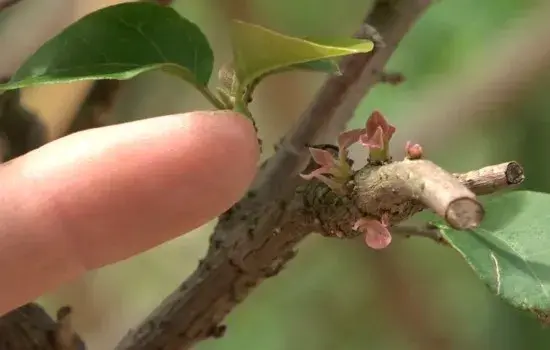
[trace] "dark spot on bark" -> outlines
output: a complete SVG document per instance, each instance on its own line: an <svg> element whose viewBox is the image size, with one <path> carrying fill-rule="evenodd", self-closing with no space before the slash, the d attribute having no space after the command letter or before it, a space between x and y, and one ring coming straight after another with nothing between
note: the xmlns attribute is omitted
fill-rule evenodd
<svg viewBox="0 0 550 350"><path fill-rule="evenodd" d="M211 240L211 244L214 249L217 250L221 248L223 244L223 241L221 239L217 238L216 238L212 236Z"/></svg>
<svg viewBox="0 0 550 350"><path fill-rule="evenodd" d="M248 228L247 232L247 236L251 241L254 237L254 227L252 226Z"/></svg>
<svg viewBox="0 0 550 350"><path fill-rule="evenodd" d="M224 336L227 329L227 326L225 325L216 325L210 330L209 335L210 336L216 339L220 338Z"/></svg>

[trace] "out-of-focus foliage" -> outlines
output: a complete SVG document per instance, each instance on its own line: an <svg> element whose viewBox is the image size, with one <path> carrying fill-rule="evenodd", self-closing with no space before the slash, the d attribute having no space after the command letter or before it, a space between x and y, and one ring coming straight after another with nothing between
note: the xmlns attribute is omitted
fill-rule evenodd
<svg viewBox="0 0 550 350"><path fill-rule="evenodd" d="M292 350L354 349L399 350L424 349L545 350L550 348L550 331L543 329L534 317L508 306L486 288L456 252L423 239L396 240L389 249L379 253L369 250L361 240L350 242L312 236L300 246L298 257L276 278L266 281L228 318L228 329L224 338L201 343L196 349L209 350L233 349ZM389 65L390 70L402 72L408 80L398 87L382 85L376 87L361 106L350 126L360 126L373 108L381 110L398 128L397 135L407 135L409 104L427 90L444 88L467 64L476 65L475 57L504 33L500 30L544 0L444 0L437 1L401 44ZM427 156L453 172L514 159L525 165L527 178L524 188L540 191L550 191L550 169L546 153L550 132L550 100L547 96L550 79L542 75L538 83L530 86L488 121L469 119L435 147L423 150ZM205 251L208 235L213 226L209 226L133 259L101 270L87 277L95 296L90 296L99 308L105 302L111 313L100 326L83 335L99 348L109 348L126 330L141 319L194 268ZM322 1L258 0L211 0L179 0L175 8L203 28L217 53L230 57L227 31L229 27L224 11L243 16L246 21L256 23L290 35L303 36L347 35L355 30L369 4L360 0ZM140 118L150 115L207 107L195 92L172 79L148 73L127 86L116 109L118 121ZM308 101L294 101L295 95L311 97L322 79L304 73L288 78L286 86L269 90L269 84L282 81L266 80L266 92L254 101L253 112L277 122L287 104L296 103L305 106ZM275 99L286 101L279 105L268 104ZM48 305L57 302L51 297L44 300Z"/></svg>

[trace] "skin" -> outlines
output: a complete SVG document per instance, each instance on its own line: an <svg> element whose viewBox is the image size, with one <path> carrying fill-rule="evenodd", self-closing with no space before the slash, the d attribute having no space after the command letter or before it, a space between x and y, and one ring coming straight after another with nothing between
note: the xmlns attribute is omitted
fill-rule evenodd
<svg viewBox="0 0 550 350"><path fill-rule="evenodd" d="M55 141L10 162L0 166L0 285L0 315L5 313L91 270L131 257L198 227L219 215L243 196L254 177L259 156L255 132L250 122L240 115L227 111L197 112L155 118L80 132Z"/></svg>

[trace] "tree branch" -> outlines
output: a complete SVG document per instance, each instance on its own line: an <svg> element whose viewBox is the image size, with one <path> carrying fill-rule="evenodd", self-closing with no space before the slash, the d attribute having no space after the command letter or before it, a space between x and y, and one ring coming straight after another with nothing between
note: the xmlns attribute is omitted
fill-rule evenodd
<svg viewBox="0 0 550 350"><path fill-rule="evenodd" d="M373 24L385 41L385 47L377 45L371 53L349 57L342 60L341 65L342 76L330 76L306 112L301 117L296 127L285 139L275 155L262 166L256 180L247 196L222 216L211 238L211 242L206 258L201 261L197 269L180 287L164 300L138 328L128 333L117 346L118 350L137 349L187 349L200 340L213 336L219 336L225 328L218 324L237 304L243 300L251 289L265 279L277 274L294 255L293 247L318 225L303 204L301 195L295 195L297 187L304 183L295 175L306 166L309 158L305 144L314 143L322 137L331 121L336 121L343 126L371 86L379 80L378 72L382 71L391 54L410 27L430 4L424 0L378 0L366 19L366 23Z"/></svg>
<svg viewBox="0 0 550 350"><path fill-rule="evenodd" d="M453 174L456 178L470 190L477 195L484 195L494 193L499 191L513 188L522 183L525 178L523 169L516 161L512 161L495 165L489 166L473 171L461 174ZM407 237L413 237L413 236L430 238L438 243L446 243L440 231L437 227L429 223L422 225L399 225L391 229L391 233Z"/></svg>

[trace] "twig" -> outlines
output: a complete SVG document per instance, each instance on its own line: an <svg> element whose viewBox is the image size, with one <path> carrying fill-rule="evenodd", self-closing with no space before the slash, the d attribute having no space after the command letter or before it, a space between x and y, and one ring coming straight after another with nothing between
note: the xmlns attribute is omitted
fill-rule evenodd
<svg viewBox="0 0 550 350"><path fill-rule="evenodd" d="M429 223L421 226L405 225L401 225L393 227L391 229L392 234L398 235L406 237L422 237L429 238L433 240L438 243L445 243L444 239L439 229Z"/></svg>
<svg viewBox="0 0 550 350"><path fill-rule="evenodd" d="M428 207L445 219L449 225L457 229L466 229L476 227L480 222L484 214L483 208L472 191L474 189L485 194L504 189L505 185L499 185L501 178L506 177L508 167L498 164L457 176L460 180L431 162L424 160L397 162L378 167L367 166L360 170L355 177L354 189L347 198L330 191L324 184L306 186L302 201L307 208L312 208L314 219L317 225L313 230L325 236L343 238L355 237L361 233L353 229L353 224L361 217L380 217L386 213L391 224L396 225ZM524 171L515 161L504 164L516 164L520 172ZM506 187L512 187L520 183L516 181ZM489 185L488 181L496 181L494 186ZM480 188L479 183L484 183L488 185Z"/></svg>
<svg viewBox="0 0 550 350"><path fill-rule="evenodd" d="M474 193L464 186L454 177L430 161L418 160L393 163L387 166L373 169L366 167L356 177L358 196L357 207L362 211L378 217L385 211L400 205L402 198L414 198L425 206L430 208L446 220L453 227L459 229L466 229L478 226L484 215L483 207L475 198ZM391 188L391 194L382 192L378 189L372 187L372 183L382 183L387 182L392 186L382 185L387 188ZM362 199L371 197L379 199L379 203L369 200L365 203ZM399 216L397 220L402 222L403 218ZM407 217L411 214L404 212Z"/></svg>
<svg viewBox="0 0 550 350"><path fill-rule="evenodd" d="M482 168L481 169L461 174L453 174L461 183L478 196L494 193L506 189L511 189L523 182L525 178L523 169L516 161L512 161ZM416 236L429 238L439 243L446 243L439 229L430 223L419 226L409 225L399 225L391 228L392 233L408 237Z"/></svg>
<svg viewBox="0 0 550 350"><path fill-rule="evenodd" d="M522 183L525 177L523 168L516 162L512 161L512 162L503 163L496 166L491 166L463 174L454 174L457 178L475 193L478 195L482 195L492 193Z"/></svg>

